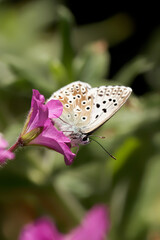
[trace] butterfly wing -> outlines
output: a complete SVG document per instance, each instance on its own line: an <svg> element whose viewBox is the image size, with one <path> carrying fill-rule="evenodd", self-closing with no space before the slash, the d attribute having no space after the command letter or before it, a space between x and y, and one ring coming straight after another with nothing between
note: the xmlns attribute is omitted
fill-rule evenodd
<svg viewBox="0 0 160 240"><path fill-rule="evenodd" d="M88 84L83 82L77 81L65 86L54 93L53 94L48 101L52 99L56 99L60 100L63 105L63 112L60 118L55 120L56 124L59 125L60 129L63 130L66 125L68 125L67 127L71 126L75 126L76 128L80 128L84 126L87 126L90 121L93 104L93 97L91 92L90 94L91 86Z"/></svg>
<svg viewBox="0 0 160 240"><path fill-rule="evenodd" d="M102 86L98 88L93 88L89 90L90 93L93 97L93 105L89 124L84 127L83 128L83 133L91 133L102 125L114 115L121 107L126 101L129 97L132 91L132 89L128 87L122 86L110 86L104 87L106 86Z"/></svg>
<svg viewBox="0 0 160 240"><path fill-rule="evenodd" d="M89 135L90 133L94 131L102 125L112 117L121 107L126 101L129 97L132 91L132 89L128 87L122 86L102 86L98 88L92 88L89 84L82 82L78 81L70 84L60 89L54 93L48 101L52 99L56 99L60 100L63 105L63 113L59 119L54 119L55 123L59 126L60 130L64 132L69 136L74 133L79 139L79 143L81 143L81 135L85 134Z"/></svg>

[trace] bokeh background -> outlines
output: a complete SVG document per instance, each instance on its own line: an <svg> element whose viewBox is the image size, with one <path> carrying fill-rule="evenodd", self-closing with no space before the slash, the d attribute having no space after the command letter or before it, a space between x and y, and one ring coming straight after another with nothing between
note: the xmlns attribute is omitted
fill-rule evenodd
<svg viewBox="0 0 160 240"><path fill-rule="evenodd" d="M16 240L21 228L27 223L43 215L48 215L54 220L60 231L67 232L78 224L85 212L97 203L105 203L110 211L111 230L107 239L114 240L160 240L160 234L160 80L160 25L158 7L150 2L141 8L137 2L119 3L113 1L109 4L103 1L91 1L88 6L85 1L55 1L47 0L31 1L23 0L11 1L0 0L0 130L11 145L17 139L29 110L33 87L37 89L48 98L54 91L71 82L77 80L85 81L94 86L116 84L129 86L133 88L133 93L129 100L117 114L95 133L106 138L97 140L110 152L117 157L116 161L112 159L94 142L81 147L74 164L69 167L65 166L62 156L52 151L36 147L27 147L16 152L16 159L8 162L6 166L0 169L0 240Z"/></svg>

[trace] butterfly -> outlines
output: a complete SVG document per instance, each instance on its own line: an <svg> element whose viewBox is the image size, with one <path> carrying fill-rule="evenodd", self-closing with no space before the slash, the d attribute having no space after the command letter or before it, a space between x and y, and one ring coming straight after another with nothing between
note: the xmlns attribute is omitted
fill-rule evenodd
<svg viewBox="0 0 160 240"><path fill-rule="evenodd" d="M65 86L52 94L52 95L48 101L52 99L56 99L60 100L63 105L63 112L60 118L54 120L60 131L62 131L66 136L70 138L72 147L86 144L90 142L89 136L96 130L112 117L121 107L126 101L129 97L132 91L131 87L119 86L102 86L93 88L87 83L79 81L76 81Z"/></svg>

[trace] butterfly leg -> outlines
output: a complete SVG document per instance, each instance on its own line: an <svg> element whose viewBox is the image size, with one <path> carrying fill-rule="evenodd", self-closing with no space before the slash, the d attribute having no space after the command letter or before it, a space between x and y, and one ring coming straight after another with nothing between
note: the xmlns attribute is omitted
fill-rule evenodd
<svg viewBox="0 0 160 240"><path fill-rule="evenodd" d="M79 145L77 145L76 154L76 156L79 150Z"/></svg>

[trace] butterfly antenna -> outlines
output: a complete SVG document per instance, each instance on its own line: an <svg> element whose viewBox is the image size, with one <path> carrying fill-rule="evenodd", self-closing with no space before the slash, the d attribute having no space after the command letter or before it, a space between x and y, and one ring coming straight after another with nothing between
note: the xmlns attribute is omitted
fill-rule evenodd
<svg viewBox="0 0 160 240"><path fill-rule="evenodd" d="M112 155L104 148L102 144L99 143L99 142L92 138L89 138L94 141L99 145L100 145L105 152L112 158L115 160L117 159Z"/></svg>
<svg viewBox="0 0 160 240"><path fill-rule="evenodd" d="M90 136L97 137L101 139L105 139L107 137L103 136L90 135Z"/></svg>

